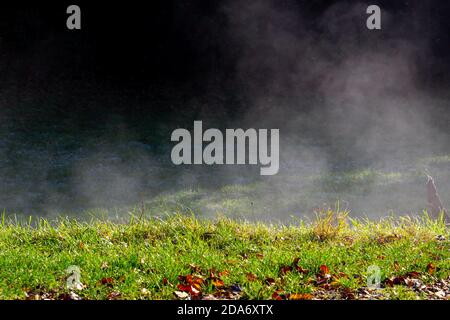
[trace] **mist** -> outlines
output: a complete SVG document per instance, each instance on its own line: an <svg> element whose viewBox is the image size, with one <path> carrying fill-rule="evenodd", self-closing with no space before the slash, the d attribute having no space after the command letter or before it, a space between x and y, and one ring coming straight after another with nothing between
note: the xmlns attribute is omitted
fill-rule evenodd
<svg viewBox="0 0 450 320"><path fill-rule="evenodd" d="M9 214L55 217L68 215L82 219L105 212L110 219L121 219L133 212L159 216L176 212L193 213L205 217L223 215L254 220L283 220L313 217L315 209L337 205L350 211L350 216L376 218L392 215L417 215L428 206L426 196L426 173L434 177L444 205L450 206L450 122L448 81L434 76L447 67L435 53L436 39L444 40L445 31L430 22L430 6L417 3L402 7L382 5L382 30L372 31L365 28L367 3L363 2L337 1L327 5L309 5L301 1L264 1L252 2L228 1L214 7L194 25L189 20L190 7L176 7L174 14L175 34L181 33L182 40L192 39L196 60L208 61L199 65L199 76L186 80L184 75L174 83L164 79L146 86L137 78L139 88L130 93L114 82L85 82L99 89L94 91L85 83L69 96L63 95L70 90L53 80L45 94L30 89L40 77L51 78L51 68L24 84L17 73L2 60L2 67L18 83L1 92L2 136L0 140L0 205ZM202 120L204 128L280 129L280 165L278 175L260 177L258 165L176 166L170 161L170 133L179 128L192 128L193 120ZM61 106L76 106L77 113L69 114L60 111ZM163 69L168 80L173 74ZM12 104L17 104L13 111L7 108ZM186 24L194 28L184 31Z"/></svg>

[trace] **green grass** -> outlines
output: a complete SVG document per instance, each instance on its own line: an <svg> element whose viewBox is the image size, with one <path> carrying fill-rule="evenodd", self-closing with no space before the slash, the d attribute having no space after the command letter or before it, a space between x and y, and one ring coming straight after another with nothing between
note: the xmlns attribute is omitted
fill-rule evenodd
<svg viewBox="0 0 450 320"><path fill-rule="evenodd" d="M180 275L194 274L203 280L199 288L203 297L211 297L219 291L226 292L233 284L242 290L234 297L242 299L273 299L275 292L293 297L297 293L322 299L362 298L360 291L366 287L368 266L375 265L381 269L381 289L370 291L369 298L386 299L430 299L430 293L416 290L404 284L391 286L385 285L387 280L415 271L423 284L432 288L442 279L448 280L450 273L448 229L442 222L432 221L425 215L416 219L409 218L387 219L375 222L351 219L346 212L326 210L317 214L316 220L307 224L301 221L293 221L289 224L256 223L222 217L215 219L198 219L193 216L173 215L163 219L155 218L144 219L132 218L128 224L97 220L89 222L60 220L53 223L43 220L28 223L10 222L4 218L0 227L0 299L20 299L63 298L72 291L67 288L67 269L71 266L80 267L82 288L74 289L75 296L84 299L174 299ZM299 258L298 266L309 271L280 273L282 266L293 266L294 258ZM326 266L332 276L325 286L317 283L321 275L320 266ZM219 275L224 285L219 285L209 278L211 272Z"/></svg>

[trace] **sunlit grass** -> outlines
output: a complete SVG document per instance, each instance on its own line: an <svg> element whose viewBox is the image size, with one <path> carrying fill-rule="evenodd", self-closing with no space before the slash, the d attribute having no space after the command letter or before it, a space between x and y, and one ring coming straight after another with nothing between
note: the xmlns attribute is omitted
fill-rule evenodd
<svg viewBox="0 0 450 320"><path fill-rule="evenodd" d="M22 299L26 297L25 293L39 293L52 292L56 295L69 292L66 287L67 271L68 266L77 265L81 271L81 281L85 288L76 292L84 299L107 299L113 293L122 299L173 299L179 275L191 274L193 265L199 269L194 272L205 274L211 269L229 272L223 279L225 285L238 284L242 289L242 298L257 299L270 299L275 290L281 289L291 293L315 293L318 289L311 282L321 265L327 265L332 274L342 272L351 277L339 279L340 286L354 290L366 286L367 268L371 265L377 265L381 269L382 279L412 271L420 272L424 277L424 281L431 283L436 279L447 279L450 271L448 229L441 221L434 221L425 215L415 218L406 217L398 219L389 218L378 221L371 221L351 218L348 214L337 207L317 212L317 219L309 223L294 220L289 224L252 222L224 217L213 219L198 219L192 215L172 215L162 218L147 219L135 214L127 223L115 223L94 219L88 222L60 219L51 223L46 220L11 221L3 215L0 230L0 299ZM383 298L425 298L408 287L402 287L397 290L380 289ZM280 266L290 264L298 256L301 268L308 270L308 274L290 273L280 276ZM427 273L427 266L431 263L436 267L432 276ZM256 280L248 281L247 273L255 274ZM112 284L102 284L102 279L112 278ZM273 278L276 283L267 285L265 278ZM214 288L206 287L204 294L212 293Z"/></svg>

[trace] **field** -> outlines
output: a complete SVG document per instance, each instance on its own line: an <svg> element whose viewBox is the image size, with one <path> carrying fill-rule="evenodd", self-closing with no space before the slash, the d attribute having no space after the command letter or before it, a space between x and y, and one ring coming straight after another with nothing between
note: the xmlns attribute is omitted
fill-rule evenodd
<svg viewBox="0 0 450 320"><path fill-rule="evenodd" d="M0 231L0 299L448 299L450 292L449 230L442 221L433 221L424 213L418 218L401 218L372 221L352 218L337 206L316 212L316 219L308 223L293 220L286 224L251 222L221 217L214 219L200 219L193 216L177 214L159 218L143 218L138 207L128 223L118 223L97 219L89 222L61 219L52 223L43 219L26 223L10 220L4 215Z"/></svg>

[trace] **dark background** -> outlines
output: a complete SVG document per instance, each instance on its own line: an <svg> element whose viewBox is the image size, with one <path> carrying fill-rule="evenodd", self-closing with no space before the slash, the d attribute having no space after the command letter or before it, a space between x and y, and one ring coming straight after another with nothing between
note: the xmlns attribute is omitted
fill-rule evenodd
<svg viewBox="0 0 450 320"><path fill-rule="evenodd" d="M108 1L43 1L35 2L18 0L11 4L2 4L0 8L0 82L3 117L7 117L9 126L15 126L23 130L34 129L40 124L47 128L60 125L75 129L109 124L113 114L121 116L121 122L134 123L150 117L164 121L182 114L188 118L196 118L200 107L203 113L217 104L225 105L224 117L239 117L239 110L245 108L250 95L249 84L270 91L263 79L270 77L263 64L252 74L237 73L236 69L246 44L241 40L237 41L230 24L229 17L224 9L230 2L224 1L130 1L124 3L112 3ZM430 88L447 87L450 81L450 62L449 19L450 5L448 1L375 1L396 17L382 32L370 32L361 27L361 42L370 41L375 45L388 40L393 34L410 40L420 36L427 38L430 51L416 61L422 85ZM353 3L348 1L309 1L281 0L273 2L275 7L301 14L305 26L333 42L333 35L317 19L335 3ZM80 5L82 13L82 30L67 30L66 25L66 7L71 4ZM267 27L262 23L259 32L263 35ZM361 22L364 27L366 15L361 13ZM196 98L196 107L188 102Z"/></svg>

